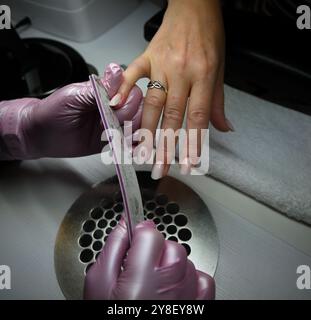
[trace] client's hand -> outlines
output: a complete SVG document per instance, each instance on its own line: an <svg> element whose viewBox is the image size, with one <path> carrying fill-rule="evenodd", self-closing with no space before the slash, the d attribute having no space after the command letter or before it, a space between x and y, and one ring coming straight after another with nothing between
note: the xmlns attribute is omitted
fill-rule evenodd
<svg viewBox="0 0 311 320"><path fill-rule="evenodd" d="M206 274L196 270L192 262L188 260L186 252L182 245L172 241L165 240L161 234L155 228L153 223L149 221L143 222L136 226L133 237L132 244L130 247L126 226L122 219L110 235L102 251L94 265L90 268L86 276L85 282L84 295L84 299L124 299L129 300L150 299L154 300L175 299L213 299L215 294L215 284L213 278Z"/></svg>

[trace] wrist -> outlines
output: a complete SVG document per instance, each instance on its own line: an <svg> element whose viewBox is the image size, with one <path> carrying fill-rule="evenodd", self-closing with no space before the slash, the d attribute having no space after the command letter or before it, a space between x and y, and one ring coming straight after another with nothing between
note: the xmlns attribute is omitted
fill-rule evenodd
<svg viewBox="0 0 311 320"><path fill-rule="evenodd" d="M168 8L173 6L179 7L198 8L202 8L204 5L205 7L208 6L218 4L220 4L220 0L168 0Z"/></svg>
<svg viewBox="0 0 311 320"><path fill-rule="evenodd" d="M35 158L31 151L31 142L28 138L31 125L31 113L33 106L40 100L29 98L24 99L20 99L8 101L4 101L0 103L0 133L2 141L2 148L0 157L5 160L22 160Z"/></svg>
<svg viewBox="0 0 311 320"><path fill-rule="evenodd" d="M188 15L192 13L195 13L198 17L200 16L204 16L209 15L209 13L217 11L219 12L221 7L221 3L220 0L168 0L168 4L166 13L168 13L172 12L175 16L179 16L183 12Z"/></svg>

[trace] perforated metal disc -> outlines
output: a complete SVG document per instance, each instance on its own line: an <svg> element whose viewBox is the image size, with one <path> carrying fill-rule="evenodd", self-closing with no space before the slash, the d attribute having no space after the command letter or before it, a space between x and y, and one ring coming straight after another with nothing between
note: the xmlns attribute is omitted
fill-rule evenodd
<svg viewBox="0 0 311 320"><path fill-rule="evenodd" d="M63 293L67 299L82 299L85 274L90 266L94 263L110 233L116 225L123 212L123 204L117 177L115 176L97 185L80 196L71 207L64 218L57 235L54 255L56 275ZM197 269L208 273L213 276L216 270L219 249L216 228L213 220L206 205L193 190L175 178L167 177L157 181L152 180L149 172L139 171L137 175L143 198L145 219L150 219L154 221L158 229L166 239L179 242L185 247L189 257L195 265Z"/></svg>

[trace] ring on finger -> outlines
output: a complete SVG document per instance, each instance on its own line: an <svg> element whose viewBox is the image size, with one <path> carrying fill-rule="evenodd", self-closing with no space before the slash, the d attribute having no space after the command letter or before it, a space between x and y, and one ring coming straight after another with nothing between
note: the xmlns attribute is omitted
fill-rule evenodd
<svg viewBox="0 0 311 320"><path fill-rule="evenodd" d="M164 91L167 95L168 90L167 89L160 81L156 80L155 81L151 80L148 84L147 87L149 89L158 89Z"/></svg>

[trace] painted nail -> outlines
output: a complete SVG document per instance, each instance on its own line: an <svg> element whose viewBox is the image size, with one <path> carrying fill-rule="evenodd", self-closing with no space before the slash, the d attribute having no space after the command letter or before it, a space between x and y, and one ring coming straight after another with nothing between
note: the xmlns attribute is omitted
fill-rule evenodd
<svg viewBox="0 0 311 320"><path fill-rule="evenodd" d="M112 98L110 102L110 106L113 107L117 106L121 101L121 94L119 93L117 94Z"/></svg>
<svg viewBox="0 0 311 320"><path fill-rule="evenodd" d="M153 160L152 154L153 150L152 146L144 145L145 148L144 151L145 152L144 157L145 161L143 162L146 163L150 162L150 160Z"/></svg>
<svg viewBox="0 0 311 320"><path fill-rule="evenodd" d="M133 156L137 164L142 164L146 163L149 159L150 157L150 153L147 148L144 144L140 144L134 149L134 153Z"/></svg>
<svg viewBox="0 0 311 320"><path fill-rule="evenodd" d="M161 178L162 178L163 174L164 167L164 163L159 161L160 162L158 162L153 166L152 173L151 175L152 179L157 180Z"/></svg>
<svg viewBox="0 0 311 320"><path fill-rule="evenodd" d="M181 163L181 166L180 171L181 175L186 175L190 173L191 172L191 168L189 158L184 159Z"/></svg>
<svg viewBox="0 0 311 320"><path fill-rule="evenodd" d="M229 127L230 131L235 132L235 130L233 124L229 121L231 120L226 119L227 126Z"/></svg>

